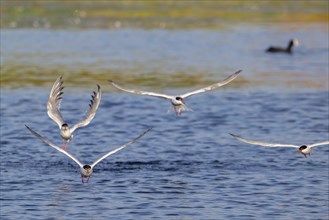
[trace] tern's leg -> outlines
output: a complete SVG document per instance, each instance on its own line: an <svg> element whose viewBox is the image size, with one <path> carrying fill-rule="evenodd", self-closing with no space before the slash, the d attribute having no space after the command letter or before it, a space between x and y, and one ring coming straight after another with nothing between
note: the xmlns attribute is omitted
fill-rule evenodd
<svg viewBox="0 0 329 220"><path fill-rule="evenodd" d="M177 114L175 115L178 115L178 112L176 108L174 107L176 106L171 106L173 107L173 111Z"/></svg>
<svg viewBox="0 0 329 220"><path fill-rule="evenodd" d="M179 116L182 114L183 110L180 108L179 108L176 113L176 115L180 115Z"/></svg>
<svg viewBox="0 0 329 220"><path fill-rule="evenodd" d="M64 139L62 139L61 148L64 149L66 142Z"/></svg>
<svg viewBox="0 0 329 220"><path fill-rule="evenodd" d="M87 180L87 184L89 182L90 176L89 176Z"/></svg>
<svg viewBox="0 0 329 220"><path fill-rule="evenodd" d="M181 115L181 109L179 109L179 108L174 106L174 110L177 116Z"/></svg>
<svg viewBox="0 0 329 220"><path fill-rule="evenodd" d="M62 138L62 142L61 146L63 147L65 145L66 141L63 139Z"/></svg>
<svg viewBox="0 0 329 220"><path fill-rule="evenodd" d="M66 151L67 151L67 149L69 146L69 142L63 139L62 141L62 145L61 148Z"/></svg>
<svg viewBox="0 0 329 220"><path fill-rule="evenodd" d="M61 147L63 148L62 149L65 151L67 151L67 147L69 146L65 145Z"/></svg>
<svg viewBox="0 0 329 220"><path fill-rule="evenodd" d="M82 184L84 184L84 177L82 176L81 175L82 179Z"/></svg>

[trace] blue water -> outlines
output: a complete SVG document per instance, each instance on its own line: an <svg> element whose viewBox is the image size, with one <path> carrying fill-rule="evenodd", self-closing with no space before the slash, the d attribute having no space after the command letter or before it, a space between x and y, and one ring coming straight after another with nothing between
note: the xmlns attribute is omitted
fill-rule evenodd
<svg viewBox="0 0 329 220"><path fill-rule="evenodd" d="M8 68L27 65L35 65L50 70L46 75L28 74L34 71L22 69L20 78L38 77L46 83L26 86L18 84L1 85L1 142L0 167L1 219L247 219L329 219L329 146L316 147L310 158L305 158L294 149L278 148L265 148L238 142L231 137L230 133L257 140L297 144L308 144L329 139L328 48L328 33L326 28L317 25L306 27L235 27L225 30L184 30L180 31L152 30L82 30L78 31L48 30L2 30L2 65L8 75ZM85 69L98 78L99 70L113 69L119 73L125 72L136 79L158 70L160 78L166 74L179 73L183 75L204 73L205 78L213 82L220 80L239 68L243 69L242 75L226 86L210 93L194 96L186 100L187 106L194 110L178 117L170 110L170 103L159 99L123 93L110 86L106 80L100 81L101 77L87 83L82 87L71 82L75 73ZM41 142L25 128L25 124L56 144L61 144L58 126L47 116L46 107L50 87L59 74L55 71L58 66L68 71L64 74L65 91L61 108L63 116L70 125L84 117L92 90L96 88L95 83L99 83L104 91L99 109L93 121L86 127L77 130L68 151L85 163L91 163L106 152L127 142L152 126L151 131L135 143L104 160L96 166L89 183L82 184L78 166L67 157ZM176 94L198 88L202 85L173 86L169 83L180 79L165 80L160 87L150 84L146 86L135 85L128 77L122 84L132 87L161 91L170 94ZM268 45L285 45L287 40L296 35L303 44L297 48L294 55L270 55L263 52ZM86 80L80 72L79 80Z"/></svg>
<svg viewBox="0 0 329 220"><path fill-rule="evenodd" d="M240 143L232 139L228 133L233 133L256 139L300 144L311 143L328 139L328 92L314 92L288 93L260 91L240 91L233 89L226 89L194 97L188 100L188 105L195 110L179 117L167 112L170 104L161 100L118 93L105 93L97 115L89 126L77 131L69 151L83 162L91 163L104 153L128 141L149 127L154 129L137 142L103 161L96 167L89 183L82 186L78 166L69 159L41 142L29 133L24 124L28 125L55 143L60 145L60 141L57 125L49 119L45 111L48 91L44 89L2 91L1 96L1 218L6 219L30 218L43 219L47 217L57 219L104 219L108 218L131 219L159 218L172 219L326 219L328 215L328 162L329 150L328 146L318 147L309 159L295 153L294 149L270 149ZM78 91L80 95L68 92L64 94L62 106L64 118L73 123L82 116L87 103L88 91Z"/></svg>

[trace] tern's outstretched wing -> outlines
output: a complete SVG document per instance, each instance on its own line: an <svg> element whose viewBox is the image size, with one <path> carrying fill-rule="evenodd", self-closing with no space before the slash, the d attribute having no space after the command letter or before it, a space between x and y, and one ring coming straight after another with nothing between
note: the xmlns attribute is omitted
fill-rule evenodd
<svg viewBox="0 0 329 220"><path fill-rule="evenodd" d="M175 97L164 94L157 93L144 91L128 89L126 89L116 84L114 81L110 80L108 81L115 87L120 90L131 93L141 95L146 95L151 96L158 97L171 100L172 99Z"/></svg>
<svg viewBox="0 0 329 220"><path fill-rule="evenodd" d="M238 70L238 71L228 77L222 81L211 85L207 87L190 92L182 95L180 97L184 98L183 99L196 94L205 92L209 91L214 90L224 85L229 83L230 82L235 79L242 70Z"/></svg>
<svg viewBox="0 0 329 220"><path fill-rule="evenodd" d="M98 89L97 92L93 91L93 95L90 97L92 97L91 102L89 105L89 108L87 113L86 114L85 119L79 122L73 126L70 130L71 133L73 133L77 128L82 127L87 125L91 122L95 115L99 106L101 98L101 89L99 85L97 85Z"/></svg>
<svg viewBox="0 0 329 220"><path fill-rule="evenodd" d="M92 169L100 162L104 159L113 154L121 150L129 145L133 143L143 136L148 132L152 129L151 128L147 130L143 133L129 142L113 150L112 150L95 161L91 166Z"/></svg>
<svg viewBox="0 0 329 220"><path fill-rule="evenodd" d="M47 105L47 110L49 117L53 120L58 124L58 125L60 129L63 123L64 125L64 120L59 110L62 98L63 90L63 83L62 76L59 76L53 85L52 89L51 89Z"/></svg>
<svg viewBox="0 0 329 220"><path fill-rule="evenodd" d="M328 145L329 143L329 141L325 141L321 142L315 143L311 145L309 145L309 147L313 147L323 145Z"/></svg>
<svg viewBox="0 0 329 220"><path fill-rule="evenodd" d="M64 154L70 158L74 161L81 167L83 167L83 164L77 159L69 153L66 151L57 146L44 138L36 132L34 131L26 125L25 125L29 131L33 134L43 142L52 147L60 152Z"/></svg>
<svg viewBox="0 0 329 220"><path fill-rule="evenodd" d="M242 142L249 143L247 144L252 144L261 146L272 147L288 147L299 148L299 146L297 145L287 144L271 143L258 141L242 138L236 135L232 134L229 135L231 135L236 139Z"/></svg>

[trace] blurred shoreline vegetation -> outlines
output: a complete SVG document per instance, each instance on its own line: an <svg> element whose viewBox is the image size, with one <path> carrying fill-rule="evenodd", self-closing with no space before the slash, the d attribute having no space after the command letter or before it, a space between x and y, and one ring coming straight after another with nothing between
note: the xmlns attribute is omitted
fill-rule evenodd
<svg viewBox="0 0 329 220"><path fill-rule="evenodd" d="M287 23L310 22L328 22L328 0L314 0L310 1L306 0L294 1L285 0L281 1L277 0L247 1L243 0L225 1L227 0L215 1L103 1L81 1L71 0L67 1L59 0L1 0L1 28L53 28L57 29L68 28L102 28L106 29L123 27L126 28L167 28L171 29L182 28L219 28L226 24L239 23L259 24L271 22Z"/></svg>
<svg viewBox="0 0 329 220"><path fill-rule="evenodd" d="M66 87L73 88L83 88L101 82L102 92L118 91L108 83L110 79L124 86L143 89L151 89L156 92L164 92L168 89L178 89L191 87L195 89L210 85L217 81L208 77L207 73L197 72L190 74L178 72L170 74L163 74L156 72L145 74L130 74L134 71L122 71L110 70L99 71L96 73L89 70L74 70L69 71L65 67L60 70L57 68L45 68L38 66L16 66L6 67L0 71L7 74L1 74L1 88L14 89L23 89L33 87L41 87L50 88L60 72L64 77ZM328 76L325 75L319 76L318 80L310 80L309 76L300 75L300 72L284 72L284 80L281 79L283 75L281 71L265 72L256 71L254 79L250 79L242 74L229 86L222 89L254 87L264 86L267 82L272 86L284 86L300 88L304 87L323 90L328 90L327 80ZM222 75L218 80L223 80L230 72L226 70L226 75Z"/></svg>
<svg viewBox="0 0 329 220"><path fill-rule="evenodd" d="M169 30L196 29L218 30L236 25L243 26L253 25L262 27L274 24L299 24L299 26L309 23L328 24L328 0L238 0L198 1L132 1L74 0L0 0L1 29L7 29L31 31L43 29L68 31L72 30L99 29L165 29ZM76 63L69 59L70 54L67 62L54 65L44 64L43 59L56 59L56 53L49 57L43 57L47 52L39 54L36 49L35 54L12 51L3 51L5 42L1 42L1 75L0 80L2 88L23 88L33 86L50 86L60 73L64 73L65 80L69 86L81 87L94 82L106 82L111 79L128 85L132 84L138 87L151 87L156 90L160 90L164 88L199 87L208 85L214 82L209 74L203 69L189 69L185 71L179 70L169 74L163 74L163 68L155 71L148 69L149 63L135 65L131 68L124 64L120 64L123 68L118 70L112 66L101 69L97 63ZM247 78L240 76L232 86L241 87L250 83ZM20 62L19 58L31 56L35 59L40 59L40 64L33 62ZM323 88L323 84L318 85L306 80L301 82L301 86L307 86ZM225 70L218 70L218 72L226 72L227 66ZM164 60L165 69L168 61ZM13 57L8 59L7 54ZM111 86L105 86L107 90ZM59 52L57 56L62 56Z"/></svg>

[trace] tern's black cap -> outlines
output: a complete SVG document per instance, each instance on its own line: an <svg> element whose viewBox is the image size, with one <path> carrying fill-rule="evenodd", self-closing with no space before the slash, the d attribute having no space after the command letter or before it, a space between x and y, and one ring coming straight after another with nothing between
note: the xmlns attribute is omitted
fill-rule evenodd
<svg viewBox="0 0 329 220"><path fill-rule="evenodd" d="M91 169L91 166L89 165L84 165L83 168L86 169Z"/></svg>
<svg viewBox="0 0 329 220"><path fill-rule="evenodd" d="M303 145L298 149L303 150L307 148L307 146L305 145Z"/></svg>

